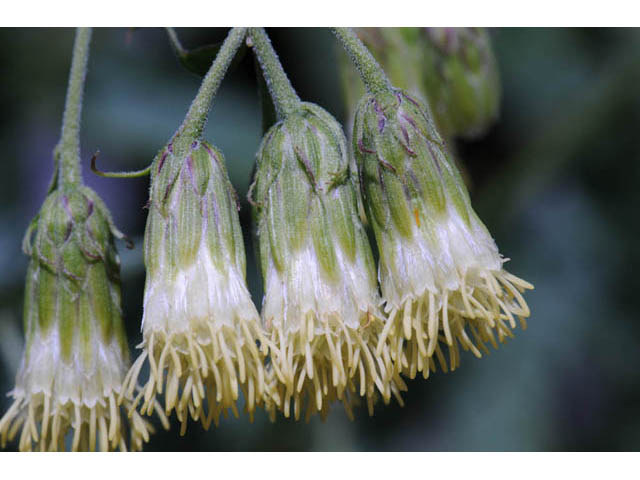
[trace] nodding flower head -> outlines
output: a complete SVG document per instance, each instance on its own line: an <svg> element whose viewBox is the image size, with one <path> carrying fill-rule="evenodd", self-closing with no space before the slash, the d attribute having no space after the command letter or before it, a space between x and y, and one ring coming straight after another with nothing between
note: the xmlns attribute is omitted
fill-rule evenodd
<svg viewBox="0 0 640 480"><path fill-rule="evenodd" d="M92 190L81 186L71 186L52 191L25 237L25 251L30 257L26 283L24 314L26 346L14 389L11 394L15 402L0 421L0 432L2 445L13 438L22 426L19 444L20 450L65 450L65 436L72 431L71 450L127 449L126 431L130 431L130 449L141 449L143 441L147 441L152 427L135 412L129 418L117 405L116 399L122 392L122 382L127 369L128 351L120 304L119 260L114 243L114 234L121 235L114 227L106 207ZM124 398L125 408L131 403Z"/></svg>
<svg viewBox="0 0 640 480"><path fill-rule="evenodd" d="M472 208L468 193L426 109L416 100L399 90L392 90L386 94L365 96L359 105L355 120L353 141L368 215L374 230L380 255L379 277L389 319L382 337L396 347L391 353L395 365L412 378L420 371L426 377L435 364L432 356L437 357L442 368L447 369L447 363L440 344L448 345L450 369L459 363L459 344L479 356L487 343L495 344L512 335L516 316L523 322L530 312L521 292L533 286L502 269L504 262L493 239Z"/></svg>
<svg viewBox="0 0 640 480"><path fill-rule="evenodd" d="M312 104L302 103L300 108L272 127L265 136L258 154L258 167L252 188L259 241L259 253L265 286L262 315L270 339L271 353L270 373L276 385L274 390L278 397L274 403L288 417L292 401L295 419L305 408L307 417L315 413L326 414L332 400L342 401L350 415L352 405L363 397L371 409L378 394L386 401L404 387L402 380L393 378L389 355L386 349L380 357L373 354L383 327L371 249L357 213L356 192L350 172L346 141L340 125L326 111Z"/></svg>
<svg viewBox="0 0 640 480"><path fill-rule="evenodd" d="M133 392L143 364L148 360L151 375L136 399L142 402L142 413L152 413L155 396L164 393L166 414L175 410L184 432L189 415L195 420L201 420L206 429L229 409L238 414L236 405L240 392L244 392L246 409L250 415L268 397L263 366L265 343L257 344L262 337L259 315L250 297L245 280L245 254L235 194L227 175L222 154L205 141L197 140L180 151L171 144L160 152L153 164L148 218L145 234L144 257L147 270L144 297L142 353L132 367L127 377L128 392Z"/></svg>

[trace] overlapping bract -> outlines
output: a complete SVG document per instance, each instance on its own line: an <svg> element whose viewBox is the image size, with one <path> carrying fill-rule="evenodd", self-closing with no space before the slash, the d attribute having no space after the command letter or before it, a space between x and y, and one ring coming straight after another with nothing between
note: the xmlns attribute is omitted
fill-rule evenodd
<svg viewBox="0 0 640 480"><path fill-rule="evenodd" d="M155 395L164 393L166 414L175 410L184 431L189 416L207 426L231 409L237 416L237 403L240 392L244 393L247 411L252 415L256 407L269 400L263 365L266 345L262 337L259 317L246 286L245 275L245 253L235 194L228 178L221 153L205 141L197 140L181 151L175 151L172 143L159 153L153 165L144 254L147 271L144 300L142 353L134 364L127 378L127 389L132 394L145 359L150 365L150 377L136 399L142 401L142 413L152 413Z"/></svg>
<svg viewBox="0 0 640 480"><path fill-rule="evenodd" d="M369 27L361 27L354 29L360 39L383 68L386 74L395 86L420 97L426 100L425 75L428 73L425 68L425 38L421 28ZM345 51L340 57L341 62L340 69L342 90L345 98L345 106L349 113L349 129L352 125L356 107L359 101L366 93L366 89L358 72L354 67Z"/></svg>
<svg viewBox="0 0 640 480"><path fill-rule="evenodd" d="M122 382L128 363L128 352L120 305L119 261L114 243L114 232L118 234L103 203L93 191L83 185L57 189L49 194L25 239L25 252L30 256L25 295L24 321L26 348L17 376L15 388L10 394L15 401L0 422L0 431L3 447L22 428L19 445L21 450L64 450L66 433L72 432L71 449L95 450L97 444L101 450L126 449L125 432L130 430L130 448L141 449L143 441L147 440L152 427L135 412L127 419L116 404L116 399L122 392ZM131 403L125 398L125 407Z"/></svg>
<svg viewBox="0 0 640 480"><path fill-rule="evenodd" d="M341 127L325 110L304 102L299 109L273 126L265 136L259 152L253 199L259 239L259 252L265 287L262 316L271 341L271 362L270 373L278 394L278 407L289 417L292 400L295 419L305 409L307 417L315 413L326 415L330 403L335 400L343 401L348 413L359 397L364 397L371 409L378 393L387 401L403 387L402 380L394 378L389 355L383 347L383 355L373 355L384 323L380 310L373 261L367 238L357 214L356 193L349 167L347 145Z"/></svg>
<svg viewBox="0 0 640 480"><path fill-rule="evenodd" d="M448 368L442 345L448 345L449 369L459 364L459 345L479 356L486 343L496 344L512 334L516 316L523 322L530 312L520 292L532 286L502 269L503 262L494 241L471 207L469 196L457 170L447 153L427 110L415 99L400 90L393 90L386 94L365 96L359 105L354 126L353 140L367 212L374 229L380 255L379 277L388 318L383 337L393 346L391 350L396 369L413 378L420 371L426 377L435 366L433 356L437 357L443 370Z"/></svg>

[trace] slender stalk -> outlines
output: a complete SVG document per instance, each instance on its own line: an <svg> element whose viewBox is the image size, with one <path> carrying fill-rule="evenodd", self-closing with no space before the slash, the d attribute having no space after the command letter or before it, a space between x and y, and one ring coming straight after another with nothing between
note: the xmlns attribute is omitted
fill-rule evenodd
<svg viewBox="0 0 640 480"><path fill-rule="evenodd" d="M185 51L175 31L172 27L166 27L166 31L169 37L172 46L178 55L182 55Z"/></svg>
<svg viewBox="0 0 640 480"><path fill-rule="evenodd" d="M332 30L347 52L349 56L357 68L369 92L374 95L388 92L393 88L385 72L364 44L360 40L352 28L342 28L334 27Z"/></svg>
<svg viewBox="0 0 640 480"><path fill-rule="evenodd" d="M263 28L250 28L250 35L253 47L263 72L264 77L275 106L278 118L281 119L298 109L301 101L291 84L281 64L268 36Z"/></svg>
<svg viewBox="0 0 640 480"><path fill-rule="evenodd" d="M196 96L192 103L179 131L182 137L191 141L200 137L205 127L212 101L229 66L238 50L245 38L247 30L245 27L231 29L204 79Z"/></svg>
<svg viewBox="0 0 640 480"><path fill-rule="evenodd" d="M73 53L63 119L61 138L56 148L55 154L60 181L65 185L81 183L80 148L80 142L79 137L84 85L85 81L89 54L89 46L91 38L91 28L77 28L74 42Z"/></svg>
<svg viewBox="0 0 640 480"><path fill-rule="evenodd" d="M108 172L97 169L96 162L98 156L100 152L98 150L92 157L90 167L93 173L99 176L107 178L137 178L149 175L152 167L152 164L142 169L135 171Z"/></svg>
<svg viewBox="0 0 640 480"><path fill-rule="evenodd" d="M271 126L277 122L277 113L266 82L261 72L261 68L256 56L254 56L254 65L257 78L258 87L261 111L262 113L262 133L265 134Z"/></svg>

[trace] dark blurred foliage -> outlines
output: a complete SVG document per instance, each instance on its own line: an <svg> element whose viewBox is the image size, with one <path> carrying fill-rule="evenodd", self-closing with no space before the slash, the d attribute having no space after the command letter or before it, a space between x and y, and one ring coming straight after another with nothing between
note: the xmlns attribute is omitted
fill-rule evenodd
<svg viewBox="0 0 640 480"><path fill-rule="evenodd" d="M532 311L528 329L480 361L465 353L460 370L409 382L405 407L379 406L371 419L363 409L352 423L337 405L325 423L316 418L308 424L279 419L274 425L262 414L251 425L245 417L224 420L219 428L206 432L193 422L184 438L175 429L155 434L146 450L640 450L640 323L638 313L640 224L637 211L640 199L640 31L628 29L499 29L491 31L504 89L500 120L483 139L454 145L468 176L474 206L510 262L506 268L537 286L526 296ZM143 168L174 133L199 85L199 78L179 64L162 29L98 29L94 35L85 101L82 143L86 182L106 200L119 227L136 240L136 248L129 252L120 245L123 268L123 302L132 352L141 339L139 324L144 278L141 249L148 181L103 179L88 170L91 153L100 148L99 167L111 170ZM10 391L22 352L21 314L26 258L20 252L21 236L42 202L52 170L51 153L59 134L73 34L71 29L1 29L0 34L0 139L3 171L0 180L0 392ZM224 151L233 183L244 200L262 130L254 61L248 53L225 80L216 98L205 137ZM271 29L272 40L301 98L318 103L342 120L346 113L339 89L336 43L325 29ZM259 306L262 292L253 254L249 208L243 200L241 214L247 243L249 285ZM226 33L224 29L177 29L185 48L220 42ZM6 410L9 400L2 396L0 410Z"/></svg>

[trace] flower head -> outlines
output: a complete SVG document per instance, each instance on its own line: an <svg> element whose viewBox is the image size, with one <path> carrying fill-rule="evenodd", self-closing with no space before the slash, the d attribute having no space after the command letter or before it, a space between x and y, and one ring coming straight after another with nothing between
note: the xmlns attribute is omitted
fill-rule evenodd
<svg viewBox="0 0 640 480"><path fill-rule="evenodd" d="M183 148L176 148L171 144L161 151L153 164L148 218L145 239L144 254L147 271L144 300L142 353L131 368L127 381L129 392L134 390L140 370L147 359L150 367L150 377L138 395L138 400L143 399L142 413L153 411L153 400L157 394L165 393L165 413L175 410L184 430L189 415L195 420L201 419L207 429L212 420L217 423L220 414L230 409L237 415L236 405L240 391L244 392L248 414L267 397L263 363L266 346L262 341L262 352L256 343L262 336L259 316L248 291L245 279L245 254L235 195L227 175L222 154L205 141L198 140Z"/></svg>
<svg viewBox="0 0 640 480"><path fill-rule="evenodd" d="M120 305L119 261L114 244L114 233L120 235L113 225L106 207L93 191L83 186L68 186L51 192L25 237L25 251L30 257L26 284L24 318L26 349L17 376L15 389L10 394L15 402L0 421L1 444L11 440L22 426L19 444L21 450L64 450L66 434L72 431L71 449L95 450L96 444L103 450L126 449L125 431L130 430L131 448L140 449L152 428L135 412L127 419L117 406L116 399L122 392L122 381L127 368L128 352Z"/></svg>
<svg viewBox="0 0 640 480"><path fill-rule="evenodd" d="M386 401L404 385L393 381L389 355L374 356L373 352L383 325L371 251L357 213L356 194L349 168L346 140L339 124L324 110L312 104L302 103L299 109L273 126L266 135L258 154L254 202L258 225L259 251L265 286L262 315L271 343L271 376L275 379L278 407L289 417L292 402L296 419L305 408L307 416L316 413L325 414L333 400L342 401L349 412L354 401L364 396L371 409L377 390Z"/></svg>
<svg viewBox="0 0 640 480"><path fill-rule="evenodd" d="M458 345L471 350L479 357L486 343L496 344L512 334L516 316L523 322L530 312L520 292L533 286L502 269L504 262L492 237L472 209L467 191L426 109L416 100L399 90L393 90L386 94L368 95L360 103L356 117L353 140L369 218L373 226L380 254L379 277L389 319L382 338L397 347L391 351L396 366L412 378L420 371L426 377L435 366L433 355L437 357L443 369L447 368L440 342L448 345L450 368L455 368L459 361Z"/></svg>

